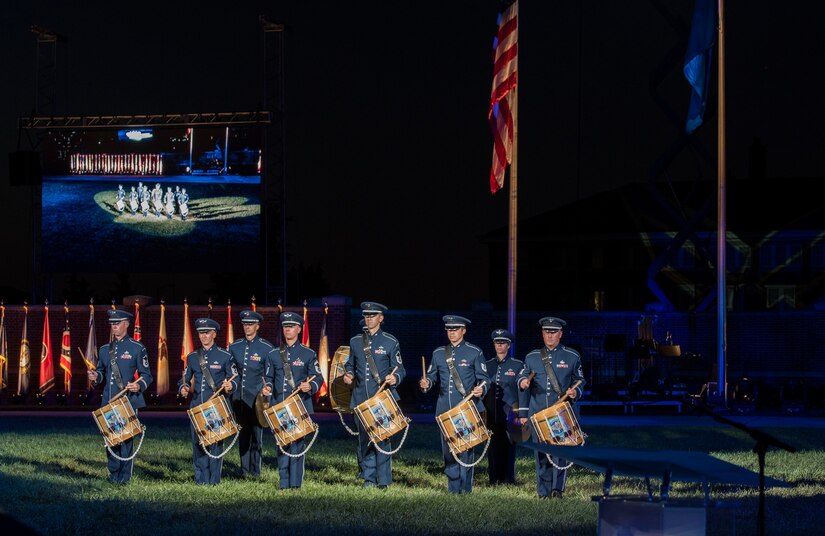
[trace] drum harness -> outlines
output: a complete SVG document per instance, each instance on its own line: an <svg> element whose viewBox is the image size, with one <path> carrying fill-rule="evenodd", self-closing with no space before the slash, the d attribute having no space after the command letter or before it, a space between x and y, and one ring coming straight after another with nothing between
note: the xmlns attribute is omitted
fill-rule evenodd
<svg viewBox="0 0 825 536"><path fill-rule="evenodd" d="M203 349L199 348L197 353L198 361L203 377L213 394L210 400L216 396L223 388L217 391L215 382L211 375L207 365L206 360L203 354ZM230 451L238 439L240 431L240 426L237 426L238 430L235 435L232 441L229 445L221 454L217 455L212 454L200 443L201 448L206 455L213 459L221 459Z"/></svg>
<svg viewBox="0 0 825 536"><path fill-rule="evenodd" d="M368 367L374 380L379 386L376 395L381 392L387 383L385 380L382 384L378 371L378 368L371 351L371 345L366 330L362 335L363 349ZM405 442L410 426L405 426L402 438L399 444L395 449L385 450L380 447L374 440L370 439L377 451L385 455L392 455L398 452ZM389 374L393 374L397 368L396 368ZM387 437L387 442L391 439Z"/></svg>
<svg viewBox="0 0 825 536"><path fill-rule="evenodd" d="M540 355L548 380L557 396L557 400L563 401L566 396L562 399L561 388L558 379L553 369L552 364L547 347L546 346L541 349ZM563 467L556 464L548 453L545 453L546 458L553 466L556 470L565 470L570 468L573 464L573 461Z"/></svg>
<svg viewBox="0 0 825 536"><path fill-rule="evenodd" d="M451 378L455 384L457 389L462 396L465 396L466 390L455 366L455 349L449 344L449 358L448 355L448 347L445 345L445 360L449 370ZM469 464L462 461L451 450L451 454L456 462L467 469L473 467L482 461L489 447L491 441L491 437L488 437L486 444L478 460ZM470 399L472 395L465 397L462 403Z"/></svg>
<svg viewBox="0 0 825 536"><path fill-rule="evenodd" d="M110 403L125 393L126 389L124 388L123 381L120 371L117 365L116 357L114 347L114 340L109 343L109 351L111 374L121 392L117 394L114 398L110 399ZM121 457L114 453L111 448L104 442L107 450L111 456L120 461L125 462L133 460L137 455L142 445L146 429L145 425L141 424L141 436L137 446L133 454L129 457Z"/></svg>

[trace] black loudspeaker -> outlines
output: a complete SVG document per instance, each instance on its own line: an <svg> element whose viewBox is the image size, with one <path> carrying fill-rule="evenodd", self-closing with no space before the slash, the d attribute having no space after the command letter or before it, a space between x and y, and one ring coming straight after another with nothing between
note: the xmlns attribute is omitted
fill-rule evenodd
<svg viewBox="0 0 825 536"><path fill-rule="evenodd" d="M17 151L9 153L9 177L11 186L35 186L42 184L42 178L40 162L40 154L36 151Z"/></svg>

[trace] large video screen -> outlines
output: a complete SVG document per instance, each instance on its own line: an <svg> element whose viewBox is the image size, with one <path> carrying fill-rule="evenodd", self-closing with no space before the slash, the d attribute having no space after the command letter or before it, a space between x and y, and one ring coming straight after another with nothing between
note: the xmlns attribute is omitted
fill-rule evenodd
<svg viewBox="0 0 825 536"><path fill-rule="evenodd" d="M256 126L210 126L119 129L57 130L47 132L40 149L43 174L41 236L43 270L49 272L254 272L259 270L260 242L262 131Z"/></svg>

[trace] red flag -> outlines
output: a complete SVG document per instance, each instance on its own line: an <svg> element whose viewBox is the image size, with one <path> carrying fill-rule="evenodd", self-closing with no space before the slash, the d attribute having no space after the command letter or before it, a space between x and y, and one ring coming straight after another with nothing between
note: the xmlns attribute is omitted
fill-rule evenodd
<svg viewBox="0 0 825 536"><path fill-rule="evenodd" d="M67 305L64 305L65 319L65 324L62 336L60 361L59 365L64 372L64 390L66 394L69 394L71 390L71 380L72 376L71 365L71 352L70 331L68 315L69 309Z"/></svg>
<svg viewBox="0 0 825 536"><path fill-rule="evenodd" d="M491 100L488 116L494 136L494 147L490 180L491 193L497 192L503 185L506 167L512 162L515 121L512 111L513 100L518 79L518 4L516 0L499 15L498 30L494 43L494 67Z"/></svg>
<svg viewBox="0 0 825 536"><path fill-rule="evenodd" d="M5 322L5 307L1 301L0 304L0 311L3 311L0 315L0 392L8 386L8 345Z"/></svg>
<svg viewBox="0 0 825 536"><path fill-rule="evenodd" d="M162 396L168 393L169 389L168 351L165 315L165 305L162 300L161 305L160 323L158 341L158 368L156 386L158 396Z"/></svg>
<svg viewBox="0 0 825 536"><path fill-rule="evenodd" d="M94 307L93 302L90 302L89 330L87 340L85 355L83 356L88 368L93 370L96 368L98 361L98 351L96 339L96 334L94 316ZM94 386L90 380L88 382L88 389L92 390Z"/></svg>
<svg viewBox="0 0 825 536"><path fill-rule="evenodd" d="M42 341L39 380L39 385L38 394L43 395L54 386L54 369L49 327L48 308L46 304Z"/></svg>
<svg viewBox="0 0 825 536"><path fill-rule="evenodd" d="M23 398L27 396L29 392L31 359L30 354L30 346L27 337L27 323L28 307L24 303L24 319L19 356L18 385L18 389L17 394Z"/></svg>
<svg viewBox="0 0 825 536"><path fill-rule="evenodd" d="M309 347L310 343L309 331L308 320L308 314L307 309L306 302L305 300L303 311L303 323L302 338L301 343L305 346Z"/></svg>
<svg viewBox="0 0 825 536"><path fill-rule="evenodd" d="M317 393L315 394L314 399L317 402L322 397L326 396L328 392L328 386L329 352L327 330L326 326L327 322L328 307L325 303L324 314L320 336L318 354L317 356L322 375L322 383Z"/></svg>
<svg viewBox="0 0 825 536"><path fill-rule="evenodd" d="M141 328L140 321L139 304L136 300L135 305L135 322L133 332L133 338L136 342L141 340Z"/></svg>
<svg viewBox="0 0 825 536"><path fill-rule="evenodd" d="M133 330L133 338L136 342L141 340L141 327L140 323L139 302L135 300L135 322ZM134 374L134 380L138 380L140 376L137 369Z"/></svg>
<svg viewBox="0 0 825 536"><path fill-rule="evenodd" d="M228 348L231 343L234 342L234 334L232 321L231 308L231 303L228 303L227 308L227 329L226 348Z"/></svg>
<svg viewBox="0 0 825 536"><path fill-rule="evenodd" d="M192 352L194 347L190 327L188 308L188 303L185 299L184 306L184 325L183 338L181 352L181 357L185 369L186 363L186 357Z"/></svg>

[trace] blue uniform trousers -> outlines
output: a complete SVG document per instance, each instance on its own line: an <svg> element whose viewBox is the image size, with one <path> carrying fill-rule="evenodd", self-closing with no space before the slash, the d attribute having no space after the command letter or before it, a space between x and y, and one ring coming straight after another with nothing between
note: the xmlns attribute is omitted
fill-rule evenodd
<svg viewBox="0 0 825 536"><path fill-rule="evenodd" d="M502 483L515 484L515 471L516 445L511 442L506 432L506 428L500 428L498 429L492 429L492 435L488 455L488 471L491 484L498 484Z"/></svg>
<svg viewBox="0 0 825 536"><path fill-rule="evenodd" d="M261 470L262 442L263 427L261 427L257 419L255 408L248 405L242 401L237 401L234 405L235 414L237 422L240 427L240 436L238 441L240 454L241 470L241 476L244 477L248 475L255 477L259 477Z"/></svg>
<svg viewBox="0 0 825 536"><path fill-rule="evenodd" d="M289 456L283 453L279 447L277 456L281 489L294 488L301 488L304 476L305 454L298 457ZM306 447L305 438L301 438L282 448L284 451L293 455L304 451ZM314 437L310 435L304 437Z"/></svg>
<svg viewBox="0 0 825 536"><path fill-rule="evenodd" d="M457 463L450 451L446 441L442 433L441 438L442 454L445 466L444 471L448 479L448 491L452 493L471 493L472 487L474 472L474 467L465 467ZM469 464L473 463L475 459L475 453L473 448L455 456L464 463Z"/></svg>
<svg viewBox="0 0 825 536"><path fill-rule="evenodd" d="M132 476L133 470L134 459L127 461L123 461L116 458L108 451L110 450L116 455L122 458L128 458L132 456L134 448L133 438L131 438L107 450L106 453L108 461L109 481L120 483L127 483ZM134 409L136 419L139 410ZM134 436L139 438L142 436Z"/></svg>
<svg viewBox="0 0 825 536"><path fill-rule="evenodd" d="M209 456L200 445L195 429L191 429L193 452L194 477L197 484L219 484L221 479L221 474L223 461L223 457L216 459ZM213 456L218 456L222 454L224 450L224 441L222 440L212 444L207 447L209 453Z"/></svg>
<svg viewBox="0 0 825 536"><path fill-rule="evenodd" d="M543 497L550 496L552 490L564 491L565 487L567 471L566 469L557 469L548 459L548 455L558 467L566 467L569 463L567 460L537 451L535 452L536 467L537 489L538 497ZM534 430L531 437L532 442L539 443L539 439Z"/></svg>
<svg viewBox="0 0 825 536"><path fill-rule="evenodd" d="M364 482L384 486L389 486L392 481L392 460L391 456L377 451L376 447L372 444L366 429L364 429L360 419L356 417L355 421L358 433L358 439L359 443L358 454L359 465L361 470L360 475ZM378 446L385 451L389 451L393 448L389 439L378 443Z"/></svg>

